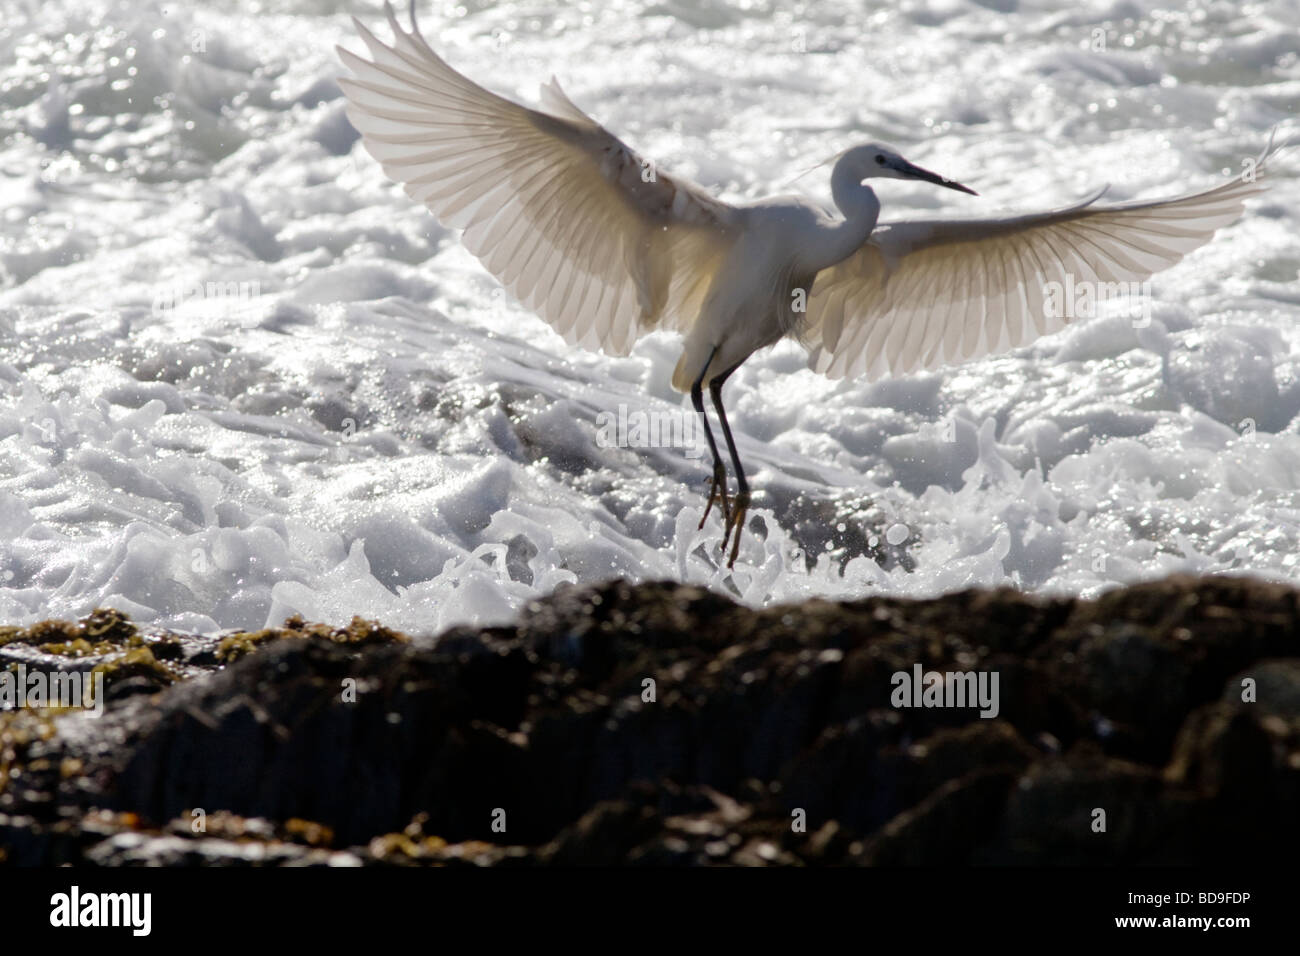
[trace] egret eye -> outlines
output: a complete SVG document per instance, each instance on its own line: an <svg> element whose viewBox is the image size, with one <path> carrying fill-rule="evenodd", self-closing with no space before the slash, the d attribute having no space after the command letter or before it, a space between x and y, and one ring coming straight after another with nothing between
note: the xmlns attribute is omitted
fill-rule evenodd
<svg viewBox="0 0 1300 956"><path fill-rule="evenodd" d="M877 154L875 157L875 162L879 165L883 166L885 162L885 159L883 155Z"/></svg>

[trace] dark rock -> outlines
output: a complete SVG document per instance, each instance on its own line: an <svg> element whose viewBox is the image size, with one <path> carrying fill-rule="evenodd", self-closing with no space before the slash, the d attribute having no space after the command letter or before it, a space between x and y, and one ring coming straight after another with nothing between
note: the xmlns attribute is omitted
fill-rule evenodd
<svg viewBox="0 0 1300 956"><path fill-rule="evenodd" d="M1174 578L1110 592L1094 601L1040 598L1009 590L963 592L928 601L882 598L750 610L707 590L666 583L566 587L530 606L514 627L451 629L430 645L359 619L343 629L301 622L216 639L138 632L121 614L101 610L84 621L0 630L0 664L102 670L110 680L109 704L101 720L26 712L0 713L0 858L11 863L218 865L525 865L548 864L762 865L1205 863L1295 852L1300 840L1300 603L1293 589L1245 578ZM922 672L997 674L997 716L982 719L979 706L895 707L893 677Z"/></svg>

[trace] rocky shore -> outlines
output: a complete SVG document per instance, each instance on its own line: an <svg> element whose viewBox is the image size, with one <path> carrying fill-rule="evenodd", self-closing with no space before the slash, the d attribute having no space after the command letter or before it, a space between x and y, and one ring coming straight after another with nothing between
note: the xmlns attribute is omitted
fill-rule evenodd
<svg viewBox="0 0 1300 956"><path fill-rule="evenodd" d="M101 672L107 701L101 717L45 708L0 711L0 862L10 865L362 865L729 864L752 865L1238 863L1293 854L1300 844L1300 591L1244 578L1173 578L1112 591L1095 600L1035 598L1012 590L962 592L927 601L873 598L853 603L813 602L754 611L706 590L667 583L566 588L528 608L516 625L414 639L360 619L342 630L290 620L282 628L212 637L164 633L103 609L82 621L0 629L0 670ZM952 690L975 689L980 674L996 706L957 700Z"/></svg>

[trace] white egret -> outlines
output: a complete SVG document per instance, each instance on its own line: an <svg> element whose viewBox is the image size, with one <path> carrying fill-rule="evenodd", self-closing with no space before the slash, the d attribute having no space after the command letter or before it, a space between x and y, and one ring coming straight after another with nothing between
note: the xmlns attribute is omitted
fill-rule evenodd
<svg viewBox="0 0 1300 956"><path fill-rule="evenodd" d="M724 519L723 553L734 532L728 566L734 565L751 494L723 408L722 384L752 353L790 335L809 347L811 367L831 377L900 375L1014 348L1063 327L1072 317L1044 307L1049 284L1137 282L1175 263L1241 214L1244 199L1262 189L1256 176L1242 176L1210 189L1164 200L1095 205L1100 195L1051 211L992 218L877 223L881 204L866 179L915 179L971 194L974 190L912 164L886 145L867 143L839 153L830 176L838 217L799 197L778 197L745 204L726 204L688 180L657 169L573 104L553 78L536 110L491 93L456 71L433 51L418 29L412 4L409 32L386 7L394 41L385 44L354 20L372 59L338 48L353 76L339 80L347 99L347 115L385 172L447 225L464 229L462 242L513 295L553 326L570 343L621 355L651 330L675 330L685 337L671 384L691 394L714 459L705 517L717 501ZM703 388L711 394L738 485L734 499L727 498L726 473L704 407Z"/></svg>

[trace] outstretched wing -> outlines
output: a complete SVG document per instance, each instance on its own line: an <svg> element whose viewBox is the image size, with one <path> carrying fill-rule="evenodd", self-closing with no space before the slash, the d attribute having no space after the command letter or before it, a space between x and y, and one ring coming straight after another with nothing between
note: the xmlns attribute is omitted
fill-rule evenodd
<svg viewBox="0 0 1300 956"><path fill-rule="evenodd" d="M447 224L464 229L463 243L516 298L538 313L571 343L625 355L637 337L654 328L686 330L694 320L711 278L734 239L735 210L689 182L660 172L577 108L554 83L543 89L546 112L530 109L489 92L455 71L429 47L414 24L405 32L388 5L387 14L395 39L387 45L354 20L372 61L339 47L339 55L354 76L338 80L347 98L347 115L384 171Z"/></svg>
<svg viewBox="0 0 1300 956"><path fill-rule="evenodd" d="M996 219L910 222L881 225L851 257L819 273L809 300L803 339L811 347L810 366L834 378L866 374L871 380L962 361L1022 345L1071 322L1070 310L1057 309L1060 291L1089 283L1136 283L1179 261L1241 215L1244 199L1262 190L1263 161L1271 154L1266 148L1249 181L1243 176L1211 189L1165 200L1094 206L1100 192L1080 203L1043 213Z"/></svg>

